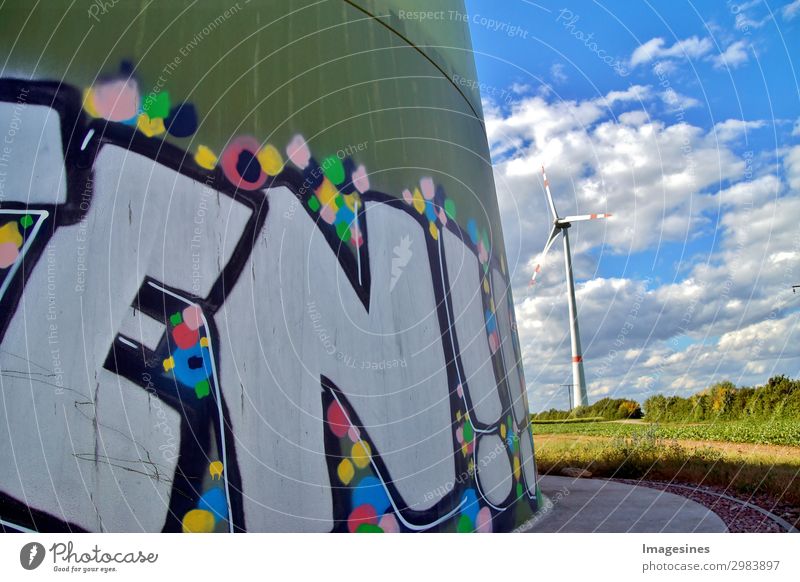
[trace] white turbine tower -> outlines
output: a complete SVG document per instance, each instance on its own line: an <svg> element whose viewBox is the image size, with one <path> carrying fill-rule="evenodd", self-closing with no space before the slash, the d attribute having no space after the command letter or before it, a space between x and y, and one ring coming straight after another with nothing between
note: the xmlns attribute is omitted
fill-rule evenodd
<svg viewBox="0 0 800 582"><path fill-rule="evenodd" d="M567 289L567 295L569 310L572 356L573 386L573 401L576 406L588 406L588 401L579 332L571 255L569 243L568 230L573 222L607 218L611 217L611 213L601 213L562 217L558 216L550 190L549 183L543 166L542 171L548 204L553 218L553 226L531 279L530 285L534 284L536 278L541 269L547 253L560 233L563 235Z"/></svg>

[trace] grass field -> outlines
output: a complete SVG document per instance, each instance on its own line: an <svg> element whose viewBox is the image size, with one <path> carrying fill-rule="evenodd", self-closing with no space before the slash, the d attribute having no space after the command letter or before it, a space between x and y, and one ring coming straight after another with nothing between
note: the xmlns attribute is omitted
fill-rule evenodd
<svg viewBox="0 0 800 582"><path fill-rule="evenodd" d="M800 422L787 421L765 422L740 421L688 424L671 423L653 424L640 421L564 423L532 423L537 465L542 473L559 474L564 467L586 468L598 477L641 479L684 482L720 486L745 498L755 494L766 495L775 502L800 507Z"/></svg>
<svg viewBox="0 0 800 582"><path fill-rule="evenodd" d="M677 439L795 446L800 447L800 421L777 420L775 421L723 421L699 423L655 423L623 421L595 422L534 422L532 426L534 435L557 434L586 435L623 438L648 437L664 439Z"/></svg>

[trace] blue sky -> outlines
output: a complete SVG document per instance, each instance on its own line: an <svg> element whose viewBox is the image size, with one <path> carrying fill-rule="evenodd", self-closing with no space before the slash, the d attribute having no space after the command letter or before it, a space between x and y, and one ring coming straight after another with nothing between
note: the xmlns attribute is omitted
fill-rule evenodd
<svg viewBox="0 0 800 582"><path fill-rule="evenodd" d="M793 59L800 54L800 0L696 3L596 2L551 3L522 0L466 0L509 259L531 408L565 407L564 391L557 385L571 381L561 246L550 252L540 284L528 289L527 282L550 227L539 169L545 163L560 213L614 212L610 221L582 224L571 230L590 401L604 396L644 398L656 392L687 394L727 378L739 384L763 383L771 374L800 375L799 299L791 294L791 284L800 282L800 72Z"/></svg>

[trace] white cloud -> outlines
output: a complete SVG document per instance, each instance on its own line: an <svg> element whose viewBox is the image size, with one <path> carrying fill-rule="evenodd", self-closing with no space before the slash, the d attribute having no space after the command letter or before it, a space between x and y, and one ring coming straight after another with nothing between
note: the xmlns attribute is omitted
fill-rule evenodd
<svg viewBox="0 0 800 582"><path fill-rule="evenodd" d="M538 171L544 162L560 214L612 211L613 219L575 225L570 231L588 386L593 400L602 395L643 399L655 391L690 393L726 377L737 383L759 383L775 372L796 375L800 369L800 333L797 316L792 314L790 284L800 277L790 270L800 256L800 240L795 233L800 204L800 146L782 152L783 173L777 173L773 157L735 153L743 133L766 125L761 120L726 120L707 131L687 123L651 118L648 111L661 96L646 86L587 100L557 101L539 96L525 98L508 112L487 115L492 151L504 150L503 160L494 168L516 305L518 326L531 402L535 409L566 406L565 390L553 388L572 381L562 246L555 244L533 290L526 286L551 224ZM714 239L714 246L693 256L687 246L700 234ZM599 277L598 268L608 254L613 256L614 277Z"/></svg>
<svg viewBox="0 0 800 582"><path fill-rule="evenodd" d="M800 0L793 0L793 1L783 6L781 10L783 18L788 21L793 19L800 11Z"/></svg>
<svg viewBox="0 0 800 582"><path fill-rule="evenodd" d="M722 142L728 142L739 139L749 131L764 127L767 124L762 120L756 120L750 121L738 119L729 119L715 125L712 134Z"/></svg>
<svg viewBox="0 0 800 582"><path fill-rule="evenodd" d="M717 55L713 55L709 58L715 68L735 68L748 61L747 43L741 40L735 42L730 45L721 53Z"/></svg>
<svg viewBox="0 0 800 582"><path fill-rule="evenodd" d="M565 69L564 65L560 63L556 63L551 66L550 70L551 76L556 83L562 83L569 79L565 73Z"/></svg>
<svg viewBox="0 0 800 582"><path fill-rule="evenodd" d="M698 58L708 53L712 48L712 42L707 38L700 38L696 36L677 41L670 47L665 47L665 40L660 37L653 38L635 49L630 58L630 65L633 67L650 62L657 59L678 58L685 58L689 59Z"/></svg>
<svg viewBox="0 0 800 582"><path fill-rule="evenodd" d="M668 88L667 90L660 93L659 95L663 102L673 110L683 110L700 106L701 102L694 98L680 94L672 88Z"/></svg>
<svg viewBox="0 0 800 582"><path fill-rule="evenodd" d="M800 190L800 146L795 146L790 149L784 160L784 165L786 172L787 180L792 189Z"/></svg>

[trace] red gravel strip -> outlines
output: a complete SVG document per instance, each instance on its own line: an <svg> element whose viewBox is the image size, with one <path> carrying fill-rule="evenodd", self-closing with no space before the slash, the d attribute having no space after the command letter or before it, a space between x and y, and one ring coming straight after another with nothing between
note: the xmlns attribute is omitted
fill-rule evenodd
<svg viewBox="0 0 800 582"><path fill-rule="evenodd" d="M778 504L764 495L754 495L748 498L743 498L721 487L709 486L699 486L691 483L650 481L630 479L612 479L611 480L628 484L648 487L664 491L688 498L708 508L720 517L732 533L782 533L787 531L783 526L761 513L742 504L717 496L712 493L719 493L745 501L758 506L794 524L800 521L800 509L784 504ZM683 487L692 487L691 491ZM682 486L676 488L673 484Z"/></svg>

